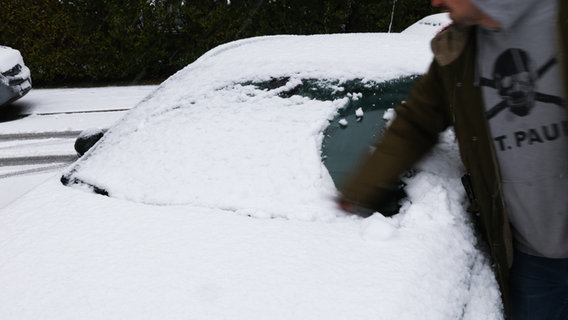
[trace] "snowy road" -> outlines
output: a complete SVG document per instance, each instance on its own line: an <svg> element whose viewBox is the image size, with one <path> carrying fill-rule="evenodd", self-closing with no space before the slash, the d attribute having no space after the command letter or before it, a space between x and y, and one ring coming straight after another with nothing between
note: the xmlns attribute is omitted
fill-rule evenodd
<svg viewBox="0 0 568 320"><path fill-rule="evenodd" d="M77 158L73 145L78 134L85 129L94 128L106 129L110 126L139 101L157 87L155 86L128 86L124 87L113 87L69 89L33 89L29 94L10 106L0 109L0 208L20 197L46 179L57 174L67 165Z"/></svg>

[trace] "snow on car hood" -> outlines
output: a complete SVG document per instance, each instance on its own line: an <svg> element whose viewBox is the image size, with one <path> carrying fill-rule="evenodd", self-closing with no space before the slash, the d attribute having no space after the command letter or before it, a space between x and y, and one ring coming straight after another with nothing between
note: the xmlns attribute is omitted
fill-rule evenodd
<svg viewBox="0 0 568 320"><path fill-rule="evenodd" d="M151 204L186 204L224 209L256 216L283 217L305 219L324 218L332 213L334 186L320 156L323 131L347 99L319 100L299 96L281 97L280 93L303 79L325 79L342 81L356 79L379 82L425 71L431 58L428 39L403 34L351 34L345 35L277 36L253 38L230 43L214 49L167 80L112 128L97 145L65 173L64 177L74 183L90 186L110 196ZM284 77L288 79L283 86L273 89L260 89L249 83Z"/></svg>

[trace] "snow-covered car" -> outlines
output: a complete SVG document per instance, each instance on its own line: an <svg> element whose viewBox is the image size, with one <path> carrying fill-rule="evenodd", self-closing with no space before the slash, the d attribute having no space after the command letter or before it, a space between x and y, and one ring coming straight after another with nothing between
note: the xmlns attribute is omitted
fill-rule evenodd
<svg viewBox="0 0 568 320"><path fill-rule="evenodd" d="M29 68L24 63L24 61L20 51L6 46L0 46L0 106L10 103L22 97L31 90L32 86L31 73Z"/></svg>
<svg viewBox="0 0 568 320"><path fill-rule="evenodd" d="M375 138L366 136L380 130L383 119L394 116L390 108L406 94L413 81L426 70L431 59L428 37L407 32L398 34L346 34L299 36L284 35L245 39L217 47L171 77L109 129L97 143L62 173L63 185L55 176L0 212L0 319L13 319L295 319L502 319L499 292L488 261L475 238L472 223L465 210L465 196L460 185L461 169L451 130L443 134L437 148L404 180L406 196L396 214L388 218L378 213L366 219L345 214L334 205L337 184ZM348 158L335 168L329 162L336 157Z"/></svg>

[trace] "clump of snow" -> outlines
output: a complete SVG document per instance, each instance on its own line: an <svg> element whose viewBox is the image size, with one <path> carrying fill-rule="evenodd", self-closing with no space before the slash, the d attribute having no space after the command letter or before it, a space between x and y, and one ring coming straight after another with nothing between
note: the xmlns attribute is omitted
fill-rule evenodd
<svg viewBox="0 0 568 320"><path fill-rule="evenodd" d="M356 101L363 97L363 94L361 93L357 93L359 92L351 93L351 92L347 94L347 98L348 97L354 101Z"/></svg>
<svg viewBox="0 0 568 320"><path fill-rule="evenodd" d="M394 108L390 108L384 113L383 118L385 120L387 120L386 126L389 126L392 122L394 120L395 114Z"/></svg>
<svg viewBox="0 0 568 320"><path fill-rule="evenodd" d="M375 214L370 217L364 220L361 224L361 236L365 239L371 241L387 241L393 237L397 232L400 227L400 223L394 218L390 217L386 217L380 214Z"/></svg>

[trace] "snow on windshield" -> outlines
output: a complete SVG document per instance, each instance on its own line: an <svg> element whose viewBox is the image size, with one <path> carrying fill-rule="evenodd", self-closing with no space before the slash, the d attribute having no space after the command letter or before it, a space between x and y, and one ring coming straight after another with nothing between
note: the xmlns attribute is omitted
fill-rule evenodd
<svg viewBox="0 0 568 320"><path fill-rule="evenodd" d="M303 79L330 79L342 81L357 79L380 82L406 75L424 73L431 58L427 38L399 34L355 34L349 35L282 36L254 38L230 43L213 50L169 79L114 127L99 144L70 170L73 177L103 190L113 197L154 204L187 204L225 209L250 215L307 219L326 219L333 216L332 204L335 188L320 157L323 133L329 122L347 102L347 97L331 100L317 100L299 96L281 97L280 93ZM290 78L281 88L262 90L248 83L283 77Z"/></svg>

